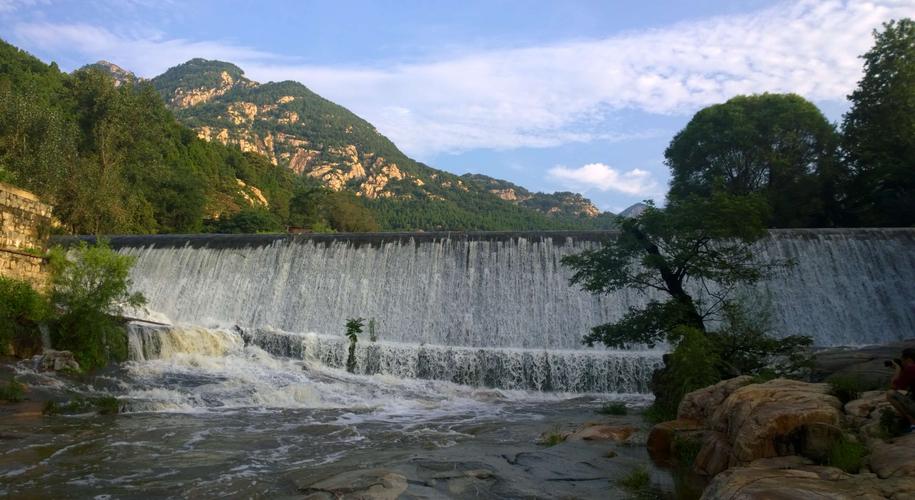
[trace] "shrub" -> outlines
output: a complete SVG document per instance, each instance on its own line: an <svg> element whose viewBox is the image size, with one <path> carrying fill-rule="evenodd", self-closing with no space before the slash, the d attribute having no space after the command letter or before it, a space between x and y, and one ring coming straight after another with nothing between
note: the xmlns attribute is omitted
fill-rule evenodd
<svg viewBox="0 0 915 500"><path fill-rule="evenodd" d="M679 465L688 467L692 466L702 447L702 442L698 439L677 434L674 438L672 445L673 456Z"/></svg>
<svg viewBox="0 0 915 500"><path fill-rule="evenodd" d="M881 410L879 422L880 437L887 439L903 435L909 430L910 426L909 422L898 414L893 408L884 408Z"/></svg>
<svg viewBox="0 0 915 500"><path fill-rule="evenodd" d="M52 289L52 303L63 311L54 323L53 338L55 346L72 351L83 370L102 367L112 360L118 361L126 359L127 351L126 333L117 318L122 314L125 307L140 307L146 303L142 294L130 292L131 282L128 274L134 262L132 257L121 255L109 248L105 241L100 241L92 247L83 242L68 252L59 247L52 249L49 255Z"/></svg>
<svg viewBox="0 0 915 500"><path fill-rule="evenodd" d="M623 403L619 402L612 402L604 405L595 412L601 414L619 416L626 415L628 414L628 410L627 406Z"/></svg>
<svg viewBox="0 0 915 500"><path fill-rule="evenodd" d="M863 465L864 459L867 453L867 448L862 444L844 436L833 442L829 449L827 457L827 465L836 467L848 473L855 474L859 472Z"/></svg>
<svg viewBox="0 0 915 500"><path fill-rule="evenodd" d="M766 299L753 297L725 303L722 308L722 328L708 333L718 353L722 380L744 374L766 378L789 377L801 377L807 374L812 366L812 358L809 348L812 343L811 337L801 336L792 336L777 338L770 336L771 310Z"/></svg>
<svg viewBox="0 0 915 500"><path fill-rule="evenodd" d="M24 385L14 380L10 380L6 385L0 385L0 399L9 402L18 402L24 400L25 389Z"/></svg>
<svg viewBox="0 0 915 500"><path fill-rule="evenodd" d="M29 284L23 281L0 277L0 354L8 354L8 348L14 337L21 335L39 335L38 324L46 319L50 313L47 300Z"/></svg>
<svg viewBox="0 0 915 500"><path fill-rule="evenodd" d="M839 399L843 405L853 400L858 399L862 390L862 385L858 378L851 376L835 376L830 378L828 382L830 386L830 393Z"/></svg>
<svg viewBox="0 0 915 500"><path fill-rule="evenodd" d="M362 333L364 322L363 318L351 318L347 320L346 327L346 336L350 342L348 349L348 354L346 364L347 372L354 373L356 368L355 349L358 338L358 334Z"/></svg>
<svg viewBox="0 0 915 500"><path fill-rule="evenodd" d="M661 421L675 419L678 406L684 395L692 391L708 386L720 380L718 368L719 359L712 343L705 333L693 328L681 326L675 329L675 334L679 339L677 346L671 354L665 357L665 368L658 372L652 382L656 400L647 414L651 420Z"/></svg>

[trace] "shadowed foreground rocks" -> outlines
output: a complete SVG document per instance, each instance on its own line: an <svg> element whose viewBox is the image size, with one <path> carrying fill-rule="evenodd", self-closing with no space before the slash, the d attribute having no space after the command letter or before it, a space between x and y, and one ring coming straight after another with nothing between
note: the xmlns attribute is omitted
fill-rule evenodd
<svg viewBox="0 0 915 500"><path fill-rule="evenodd" d="M691 467L693 472L713 479L703 494L703 499L717 499L900 498L915 498L915 434L889 439L880 425L881 411L888 406L883 391L868 392L844 405L830 393L830 385L781 379L756 384L751 377L737 377L688 394L679 407L677 420L659 424L652 429L648 439L649 454L657 462ZM860 471L842 465L854 475L832 465L831 461L838 443L849 443L863 454ZM685 457L688 450L699 450L691 456Z"/></svg>

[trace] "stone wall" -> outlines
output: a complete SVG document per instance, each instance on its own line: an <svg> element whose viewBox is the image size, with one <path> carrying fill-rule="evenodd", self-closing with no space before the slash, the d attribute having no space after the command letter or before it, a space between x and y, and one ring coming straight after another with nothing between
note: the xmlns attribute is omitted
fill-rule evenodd
<svg viewBox="0 0 915 500"><path fill-rule="evenodd" d="M6 184L0 183L0 275L29 282L38 287L42 287L47 283L43 256L52 222L52 207L42 202L33 194Z"/></svg>

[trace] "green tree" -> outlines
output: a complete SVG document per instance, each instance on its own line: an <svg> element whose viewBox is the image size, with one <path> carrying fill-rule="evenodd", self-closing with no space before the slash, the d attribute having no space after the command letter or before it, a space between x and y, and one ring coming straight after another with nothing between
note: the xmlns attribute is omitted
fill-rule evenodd
<svg viewBox="0 0 915 500"><path fill-rule="evenodd" d="M620 321L594 327L584 340L589 346L599 341L613 348L635 344L655 345L659 342L675 340L670 336L676 327L685 326L706 332L706 320L718 314L738 285L753 283L762 278L767 268L754 259L752 245L766 234L764 223L766 211L765 203L759 196L743 197L718 192L708 197L695 196L672 204L662 211L650 204L639 218L619 219L620 233L599 248L564 257L562 262L574 270L571 282L592 293L606 294L625 289L633 289L648 296L650 302L644 307L631 307ZM703 291L698 296L687 287L691 284L693 290Z"/></svg>
<svg viewBox="0 0 915 500"><path fill-rule="evenodd" d="M256 208L246 208L234 214L224 216L212 223L211 232L227 234L264 233L273 233L282 231L283 227L278 218L267 210Z"/></svg>
<svg viewBox="0 0 915 500"><path fill-rule="evenodd" d="M708 196L715 190L722 190L735 195L761 194L770 206L768 224L773 227L791 227L832 225L839 216L836 184L841 176L837 166L836 148L838 140L834 128L814 105L796 94L768 94L737 96L724 103L708 107L698 112L681 132L677 134L665 152L666 163L671 169L672 178L669 199L675 202L693 195Z"/></svg>
<svg viewBox="0 0 915 500"><path fill-rule="evenodd" d="M56 246L49 253L49 264L51 272L51 302L60 311L53 330L52 340L55 346L72 351L83 369L91 369L103 366L111 360L122 360L126 358L126 334L118 321L126 307L142 307L146 300L141 293L132 293L129 272L134 262L134 257L121 255L114 251L102 240L95 245L91 246L84 242L68 250Z"/></svg>
<svg viewBox="0 0 915 500"><path fill-rule="evenodd" d="M750 356L765 350L764 360L785 352L795 340L765 342L757 337L739 338L745 325L727 322L732 319L729 313L735 306L734 295L741 287L755 283L781 262L760 262L754 252L754 243L764 236L767 206L760 196L738 196L714 191L710 196L694 196L673 203L662 211L651 204L638 218L619 220L620 233L599 248L564 257L562 262L573 269L572 283L591 293L606 294L625 289L633 289L649 297L645 307L632 306L619 321L596 326L582 340L589 345L600 343L617 348L643 344L652 346L665 341L674 351L665 357L665 367L653 374L652 386L655 396L654 415L660 419L672 418L684 393L734 374L734 369ZM715 330L709 326L723 320L726 325Z"/></svg>
<svg viewBox="0 0 915 500"><path fill-rule="evenodd" d="M864 56L864 75L857 88L849 97L851 108L843 118L843 143L847 161L853 171L853 178L848 189L851 206L858 224L886 226L915 226L915 21L907 18L884 24L882 32L875 31L875 44Z"/></svg>

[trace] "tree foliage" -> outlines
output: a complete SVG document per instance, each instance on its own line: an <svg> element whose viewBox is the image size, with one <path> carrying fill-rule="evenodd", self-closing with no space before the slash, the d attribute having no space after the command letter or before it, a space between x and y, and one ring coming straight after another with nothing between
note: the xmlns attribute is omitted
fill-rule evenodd
<svg viewBox="0 0 915 500"><path fill-rule="evenodd" d="M599 248L563 258L563 263L573 269L572 283L591 293L604 294L628 288L645 294L651 299L645 307L631 307L620 322L596 326L584 341L590 345L598 341L615 348L633 344L654 344L667 339L676 327L681 325L705 331L705 321L719 312L737 286L758 281L768 269L755 260L750 246L765 234L766 203L759 197L741 197L719 192L707 197L695 196L671 205L663 210L650 205L639 218L619 220L620 230L618 236L607 241Z"/></svg>
<svg viewBox="0 0 915 500"><path fill-rule="evenodd" d="M126 358L126 335L120 327L117 318L129 307L142 307L146 302L142 294L131 292L129 273L134 261L133 257L121 255L110 249L103 240L92 247L84 242L68 250L58 247L49 252L49 265L51 272L51 303L60 311L56 319L52 340L56 347L73 351L82 368L89 369L103 366L110 360L121 360Z"/></svg>
<svg viewBox="0 0 915 500"><path fill-rule="evenodd" d="M848 190L855 223L866 225L889 226L915 226L915 22L911 18L885 23L882 31L875 31L875 45L864 56L864 75L857 88L849 97L851 108L843 118L843 145L853 176Z"/></svg>
<svg viewBox="0 0 915 500"><path fill-rule="evenodd" d="M28 283L0 276L0 355L8 354L8 348L13 338L22 335L34 337L38 334L38 325L47 319L50 313L47 300Z"/></svg>
<svg viewBox="0 0 915 500"><path fill-rule="evenodd" d="M669 199L674 201L697 195L708 196L717 189L736 195L760 194L771 208L767 224L773 227L806 227L831 225L838 216L838 202L836 190L839 174L836 152L838 138L834 128L813 104L794 94L762 94L735 97L722 104L710 106L698 112L681 132L677 134L665 152L666 161L671 170L672 178Z"/></svg>

